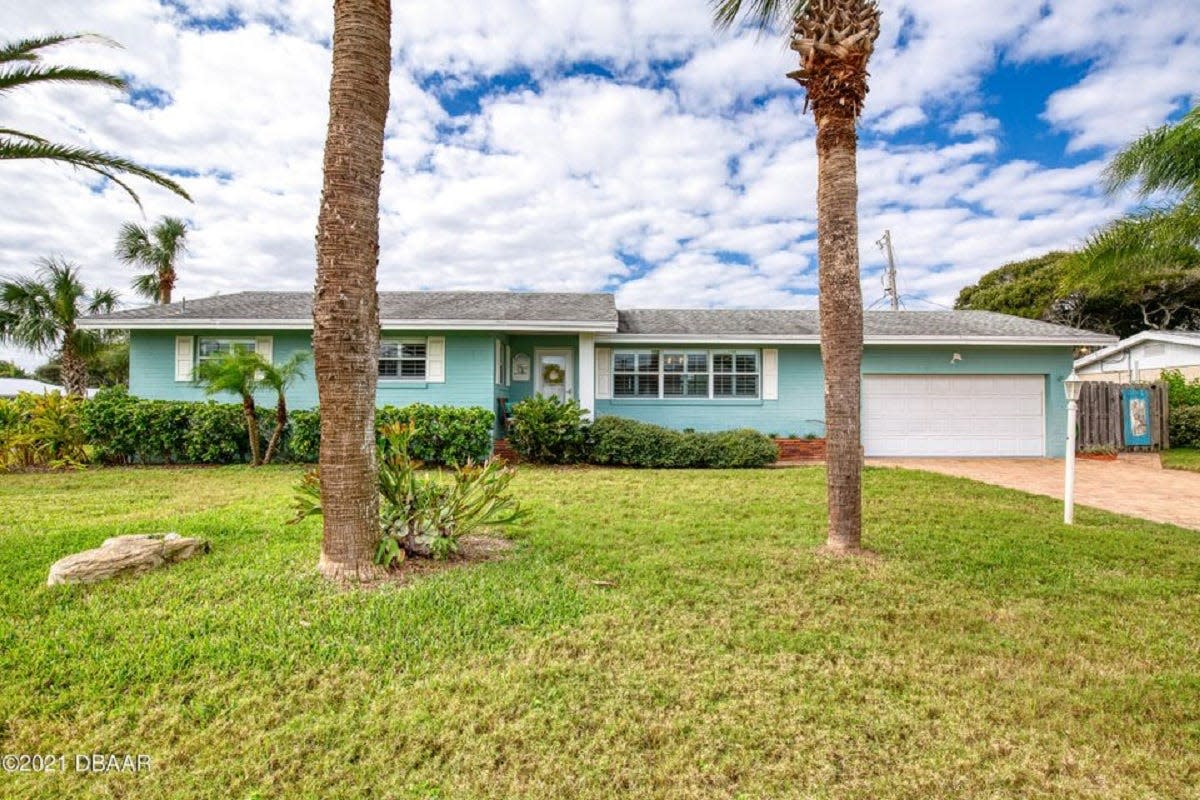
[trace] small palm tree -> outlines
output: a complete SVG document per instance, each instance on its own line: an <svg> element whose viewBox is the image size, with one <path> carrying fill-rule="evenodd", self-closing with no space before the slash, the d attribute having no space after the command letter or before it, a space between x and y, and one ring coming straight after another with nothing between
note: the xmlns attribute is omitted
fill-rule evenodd
<svg viewBox="0 0 1200 800"><path fill-rule="evenodd" d="M236 346L232 351L213 359L202 361L196 369L196 380L202 384L206 394L232 393L239 396L241 400L248 434L251 457L251 466L257 466L261 463L260 454L260 437L254 393L259 386L265 363L261 356Z"/></svg>
<svg viewBox="0 0 1200 800"><path fill-rule="evenodd" d="M861 476L862 460L860 411L863 308L859 270L856 161L857 141L856 123L868 91L868 62L880 31L880 12L874 0L714 0L714 20L719 28L729 28L742 16L762 32L789 24L790 47L800 55L800 69L787 74L803 86L816 123L820 340L825 379L825 414L827 434L827 489L829 516L827 546L836 552L858 551L861 540Z"/></svg>
<svg viewBox="0 0 1200 800"><path fill-rule="evenodd" d="M190 201L188 193L175 182L161 174L120 156L89 148L55 143L33 134L0 126L0 160L35 159L61 162L102 175L126 191L140 207L140 199L136 192L118 176L135 176L167 189ZM0 95L22 86L53 82L78 83L124 89L128 84L123 77L96 70L43 64L41 51L54 46L74 41L89 40L117 46L112 40L89 34L55 34L0 44Z"/></svg>
<svg viewBox="0 0 1200 800"><path fill-rule="evenodd" d="M272 389L277 393L276 414L275 424L263 460L263 464L269 464L280 446L288 420L288 410L286 398L286 390L304 374L304 367L310 359L310 354L306 352L297 352L284 363L277 365L266 364L264 359L259 383L264 387Z"/></svg>
<svg viewBox="0 0 1200 800"><path fill-rule="evenodd" d="M1166 199L1107 225L1092 236L1081 251L1067 261L1067 279L1101 290L1120 285L1134 272L1150 280L1179 278L1200 268L1200 106L1196 106L1177 122L1148 132L1116 155L1106 170L1106 189L1111 195L1133 185L1142 199L1165 194Z"/></svg>
<svg viewBox="0 0 1200 800"><path fill-rule="evenodd" d="M85 396L88 373L86 359L101 349L105 341L99 333L77 328L77 319L87 314L111 312L118 303L117 294L111 290L102 290L89 293L79 279L77 267L60 259L46 258L39 261L35 277L10 277L0 282L0 341L32 350L45 355L57 354L60 360L64 387L69 394Z"/></svg>
<svg viewBox="0 0 1200 800"><path fill-rule="evenodd" d="M115 251L117 258L129 265L145 268L147 271L136 275L131 286L136 294L161 304L170 304L174 285L177 279L176 265L179 258L186 250L187 224L179 218L163 216L158 223L148 228L132 223L125 223L120 230Z"/></svg>

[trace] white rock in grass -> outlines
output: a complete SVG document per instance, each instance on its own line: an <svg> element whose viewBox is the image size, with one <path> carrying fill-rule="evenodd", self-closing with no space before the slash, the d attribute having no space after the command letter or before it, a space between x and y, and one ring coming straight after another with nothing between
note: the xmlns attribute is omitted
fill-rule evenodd
<svg viewBox="0 0 1200 800"><path fill-rule="evenodd" d="M187 559L209 550L209 543L204 539L180 537L177 533L126 535L109 538L98 548L71 555L57 561L50 568L47 585L82 583L92 583L123 575L136 574Z"/></svg>

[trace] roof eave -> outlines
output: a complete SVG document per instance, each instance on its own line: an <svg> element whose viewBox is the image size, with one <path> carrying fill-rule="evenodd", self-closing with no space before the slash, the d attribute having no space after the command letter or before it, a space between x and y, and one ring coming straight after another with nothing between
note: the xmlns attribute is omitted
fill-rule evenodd
<svg viewBox="0 0 1200 800"><path fill-rule="evenodd" d="M972 345L1001 346L1005 345L1074 347L1079 346L1096 346L1112 342L1116 338L1100 334L1082 334L1078 337L996 336L941 336L877 335L864 337L864 345ZM623 332L596 337L597 344L642 343L683 344L739 343L746 344L819 344L819 336L812 334L783 335L779 334L675 334L633 333Z"/></svg>
<svg viewBox="0 0 1200 800"><path fill-rule="evenodd" d="M100 330L230 330L241 329L312 330L312 318L287 319L172 318L113 319L108 318L85 318L78 321L78 328ZM382 319L379 326L385 330L453 330L474 331L483 330L547 332L582 332L605 333L616 331L617 321L582 320L408 320Z"/></svg>

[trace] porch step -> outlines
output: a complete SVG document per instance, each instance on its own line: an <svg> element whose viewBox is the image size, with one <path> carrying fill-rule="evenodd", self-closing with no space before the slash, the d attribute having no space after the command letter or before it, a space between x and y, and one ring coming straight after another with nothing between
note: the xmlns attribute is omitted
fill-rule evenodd
<svg viewBox="0 0 1200 800"><path fill-rule="evenodd" d="M493 450L493 455L503 458L507 463L516 463L519 459L517 453L511 446L506 438L495 439Z"/></svg>

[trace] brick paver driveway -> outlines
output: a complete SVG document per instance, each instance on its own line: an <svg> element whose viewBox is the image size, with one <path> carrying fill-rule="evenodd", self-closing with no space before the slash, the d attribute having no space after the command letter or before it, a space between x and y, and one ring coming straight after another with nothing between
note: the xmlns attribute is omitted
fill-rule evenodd
<svg viewBox="0 0 1200 800"><path fill-rule="evenodd" d="M1200 473L1160 469L1157 455L1128 454L1113 462L1077 460L1076 503L1131 516L1200 530ZM879 458L866 460L868 465L901 467L958 476L1028 492L1062 498L1064 467L1062 459Z"/></svg>

